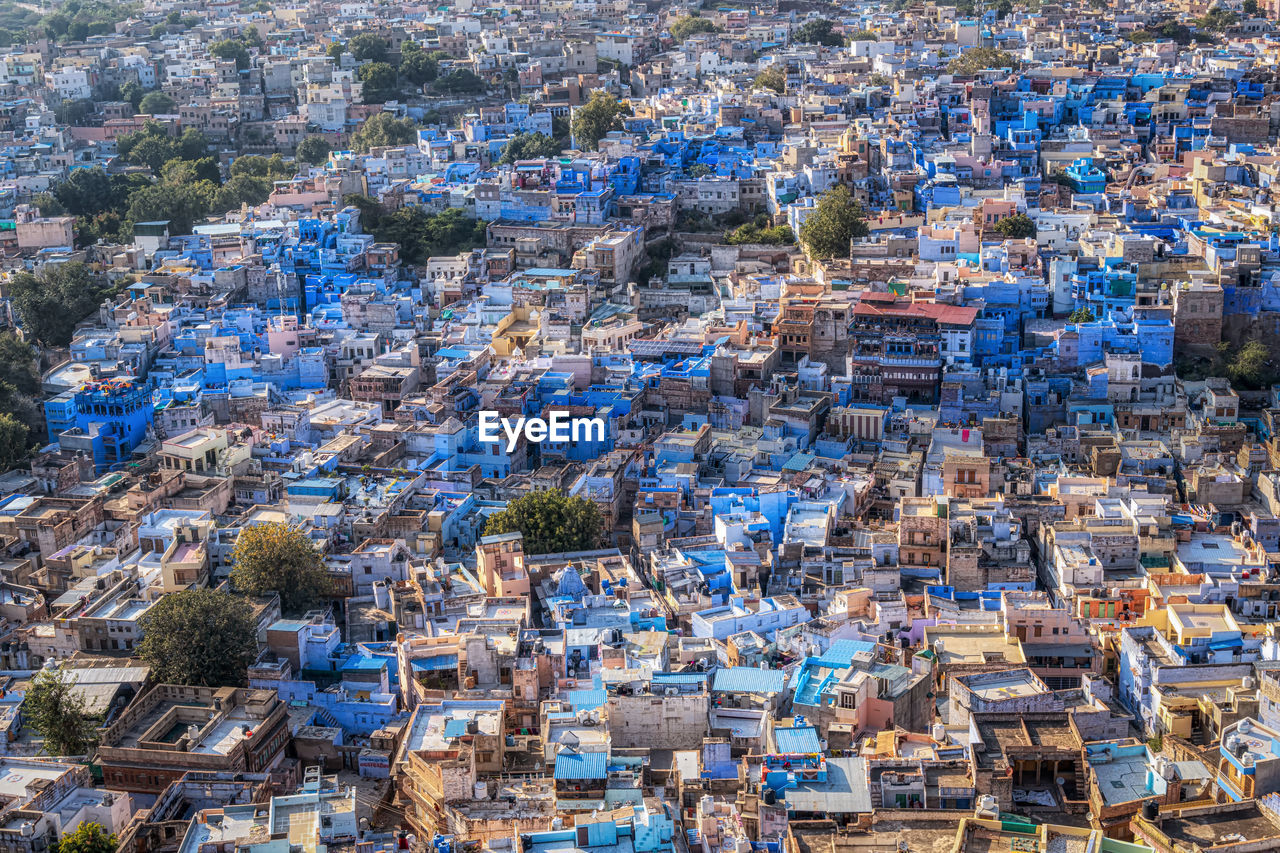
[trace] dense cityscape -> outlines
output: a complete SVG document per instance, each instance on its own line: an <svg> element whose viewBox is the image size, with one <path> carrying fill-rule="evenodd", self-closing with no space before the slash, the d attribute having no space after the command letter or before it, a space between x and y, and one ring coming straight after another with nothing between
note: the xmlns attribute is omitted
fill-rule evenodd
<svg viewBox="0 0 1280 853"><path fill-rule="evenodd" d="M1266 853L1280 845L1280 0L759 0L450 0L428 4L374 0L0 0L0 853Z"/></svg>

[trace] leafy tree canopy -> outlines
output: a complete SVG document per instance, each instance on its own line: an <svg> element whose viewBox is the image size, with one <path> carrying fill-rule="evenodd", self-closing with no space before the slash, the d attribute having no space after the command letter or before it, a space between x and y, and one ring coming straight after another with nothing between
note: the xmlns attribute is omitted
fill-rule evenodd
<svg viewBox="0 0 1280 853"><path fill-rule="evenodd" d="M1038 232L1035 221L1025 214L1017 214L1000 220L994 227L996 233L1007 239L1023 239L1034 238Z"/></svg>
<svg viewBox="0 0 1280 853"><path fill-rule="evenodd" d="M757 88L766 88L780 94L784 93L786 89L786 77L784 69L779 65L774 64L764 69L756 75L752 84Z"/></svg>
<svg viewBox="0 0 1280 853"><path fill-rule="evenodd" d="M346 50L351 53L354 59L359 63L370 62L386 62L388 55L389 45L385 39L370 33L362 33L353 37L346 45Z"/></svg>
<svg viewBox="0 0 1280 853"><path fill-rule="evenodd" d="M819 18L807 22L797 29L794 35L794 42L805 44L814 44L831 47L841 46L846 43L844 37L835 31L835 23L829 19Z"/></svg>
<svg viewBox="0 0 1280 853"><path fill-rule="evenodd" d="M208 47L209 54L221 59L235 61L238 70L247 70L251 64L251 58L244 42L237 39L225 39L214 43Z"/></svg>
<svg viewBox="0 0 1280 853"><path fill-rule="evenodd" d="M947 71L952 74L961 75L973 75L989 69L1011 68L1017 70L1021 65L1012 54L996 48L984 47L969 48L952 60L947 66Z"/></svg>
<svg viewBox="0 0 1280 853"><path fill-rule="evenodd" d="M327 161L332 148L328 141L323 136L313 135L306 137L299 142L296 152L296 157L302 161L314 165L319 165Z"/></svg>
<svg viewBox="0 0 1280 853"><path fill-rule="evenodd" d="M418 207L404 207L382 217L374 210L372 222L367 216L362 217L379 242L398 242L402 260L410 264L419 264L434 256L452 256L486 244L486 222L466 218L458 209L451 208L434 215L428 214Z"/></svg>
<svg viewBox="0 0 1280 853"><path fill-rule="evenodd" d="M108 832L101 824L90 822L83 822L73 831L63 836L51 849L51 853L115 853L118 841L117 836Z"/></svg>
<svg viewBox="0 0 1280 853"><path fill-rule="evenodd" d="M624 117L631 115L631 108L615 97L603 91L594 91L588 103L574 111L572 123L572 131L576 145L583 150L595 150L600 142L608 133L622 128Z"/></svg>
<svg viewBox="0 0 1280 853"><path fill-rule="evenodd" d="M366 120L352 136L351 149L359 153L364 153L376 147L414 144L417 138L417 127L411 119L399 119L389 113L378 113Z"/></svg>
<svg viewBox="0 0 1280 853"><path fill-rule="evenodd" d="M247 669L257 656L256 627L252 606L242 597L206 588L198 588L167 594L146 613L139 656L151 666L153 675L159 682L208 686L243 686L247 679Z"/></svg>
<svg viewBox="0 0 1280 853"><path fill-rule="evenodd" d="M784 225L773 227L760 227L754 223L747 223L725 234L725 242L730 245L762 244L767 245L792 245L796 242L795 235L790 226Z"/></svg>
<svg viewBox="0 0 1280 853"><path fill-rule="evenodd" d="M670 32L673 39L678 43L682 42L692 36L700 33L719 32L718 27L710 20L695 16L682 16L671 25Z"/></svg>
<svg viewBox="0 0 1280 853"><path fill-rule="evenodd" d="M23 328L32 339L49 346L65 346L70 343L76 324L97 309L103 298L112 292L111 287L93 275L83 263L72 262L56 265L46 265L35 273L23 271L13 276L9 285L10 298L22 321Z"/></svg>
<svg viewBox="0 0 1280 853"><path fill-rule="evenodd" d="M0 470L7 471L16 467L27 458L30 441L30 428L8 411L0 413Z"/></svg>
<svg viewBox="0 0 1280 853"><path fill-rule="evenodd" d="M499 162L506 164L510 164L520 160L547 158L558 156L562 150L559 142L539 132L515 134L504 148Z"/></svg>
<svg viewBox="0 0 1280 853"><path fill-rule="evenodd" d="M852 239L866 236L869 232L865 212L860 202L853 198L848 188L841 185L821 195L813 212L808 215L801 227L799 237L807 252L815 258L846 258L850 256Z"/></svg>
<svg viewBox="0 0 1280 853"><path fill-rule="evenodd" d="M145 94L140 100L138 108L143 115L151 115L172 114L176 108L176 101L168 95L159 91L153 91Z"/></svg>
<svg viewBox="0 0 1280 853"><path fill-rule="evenodd" d="M75 680L68 672L60 668L40 670L33 678L24 698L22 708L24 718L44 739L44 751L51 756L77 756L86 754L96 740L96 726L86 713L84 698L75 691Z"/></svg>
<svg viewBox="0 0 1280 853"><path fill-rule="evenodd" d="M485 535L518 532L522 534L524 552L531 555L589 550L597 547L602 538L603 524L598 506L592 501L585 498L568 496L558 491L546 490L533 492L509 502L505 509L489 517L485 527Z"/></svg>
<svg viewBox="0 0 1280 853"><path fill-rule="evenodd" d="M245 528L239 535L232 556L231 582L238 591L254 595L279 593L282 611L290 615L300 615L318 603L329 594L331 586L326 568L312 542L301 528L283 524L260 524Z"/></svg>
<svg viewBox="0 0 1280 853"><path fill-rule="evenodd" d="M398 93L397 85L398 81L396 69L386 62L375 61L364 64L357 69L356 77L363 85L362 91L364 99L367 103L381 103L395 98Z"/></svg>

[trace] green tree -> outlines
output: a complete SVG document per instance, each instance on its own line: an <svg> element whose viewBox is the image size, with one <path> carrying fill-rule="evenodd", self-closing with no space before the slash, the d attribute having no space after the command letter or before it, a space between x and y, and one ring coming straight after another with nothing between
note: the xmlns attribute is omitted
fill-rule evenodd
<svg viewBox="0 0 1280 853"><path fill-rule="evenodd" d="M178 139L178 156L187 160L195 160L210 156L210 152L208 140L202 133L192 128L186 128Z"/></svg>
<svg viewBox="0 0 1280 853"><path fill-rule="evenodd" d="M41 215L47 217L64 215L66 212L65 208L53 193L45 192L34 195L32 199L32 203L39 211Z"/></svg>
<svg viewBox="0 0 1280 853"><path fill-rule="evenodd" d="M780 94L784 93L786 89L786 77L784 69L780 65L774 64L764 69L756 75L753 81L754 87L769 89Z"/></svg>
<svg viewBox="0 0 1280 853"><path fill-rule="evenodd" d="M860 202L853 198L847 187L840 185L823 194L819 199L813 212L808 215L801 227L799 237L807 252L815 258L846 258L850 256L852 239L866 236L869 232L865 212Z"/></svg>
<svg viewBox="0 0 1280 853"><path fill-rule="evenodd" d="M994 227L995 232L1006 239L1023 239L1034 238L1038 232L1035 221L1025 214L1017 214L1000 220Z"/></svg>
<svg viewBox="0 0 1280 853"><path fill-rule="evenodd" d="M1093 311L1087 307L1076 308L1068 317L1067 321L1073 324L1090 323L1095 321L1096 317Z"/></svg>
<svg viewBox="0 0 1280 853"><path fill-rule="evenodd" d="M335 41L328 44L326 50L326 54L336 63L340 61L342 55L345 51L345 45L341 42Z"/></svg>
<svg viewBox="0 0 1280 853"><path fill-rule="evenodd" d="M864 41L879 41L879 35L872 30L862 29L851 33L849 37L849 42Z"/></svg>
<svg viewBox="0 0 1280 853"><path fill-rule="evenodd" d="M680 43L696 34L718 32L719 28L710 20L696 16L681 16L670 26L670 33L675 43Z"/></svg>
<svg viewBox="0 0 1280 853"><path fill-rule="evenodd" d="M268 523L243 528L238 537L232 555L231 582L238 591L253 595L279 593L282 611L290 615L300 615L318 603L330 593L331 585L324 563L302 528L284 524Z"/></svg>
<svg viewBox="0 0 1280 853"><path fill-rule="evenodd" d="M324 137L316 135L306 137L298 143L296 154L297 159L312 165L319 165L326 162L332 147Z"/></svg>
<svg viewBox="0 0 1280 853"><path fill-rule="evenodd" d="M1247 15L1253 16L1258 14L1259 8L1257 0L1244 0L1242 7L1242 12Z"/></svg>
<svg viewBox="0 0 1280 853"><path fill-rule="evenodd" d="M217 188L210 205L211 212L222 213L238 209L245 204L254 207L267 201L273 189L273 184L270 179L248 175L236 175Z"/></svg>
<svg viewBox="0 0 1280 853"><path fill-rule="evenodd" d="M87 753L96 740L96 727L85 711L85 700L75 690L75 679L62 668L40 670L31 681L21 705L23 717L44 739L44 751L51 756L79 756Z"/></svg>
<svg viewBox="0 0 1280 853"><path fill-rule="evenodd" d="M456 69L439 77L432 83L433 89L446 94L477 94L485 91L487 87L484 79L468 69Z"/></svg>
<svg viewBox="0 0 1280 853"><path fill-rule="evenodd" d="M710 167L703 163L695 163L687 169L687 173L690 178L696 179L710 175L712 171Z"/></svg>
<svg viewBox="0 0 1280 853"><path fill-rule="evenodd" d="M55 112L55 118L60 123L75 126L83 126L94 112L94 104L92 100L84 99L63 99Z"/></svg>
<svg viewBox="0 0 1280 853"><path fill-rule="evenodd" d="M376 35L369 33L362 33L353 37L346 45L346 49L358 63L371 62L385 62L388 55L388 44L386 40Z"/></svg>
<svg viewBox="0 0 1280 853"><path fill-rule="evenodd" d="M148 167L154 175L160 175L164 164L179 157L180 150L176 140L163 136L147 135L131 147L126 158L132 164Z"/></svg>
<svg viewBox="0 0 1280 853"><path fill-rule="evenodd" d="M829 47L835 47L845 45L845 39L836 31L834 22L824 17L808 21L798 28L794 35L794 41L803 44L816 44Z"/></svg>
<svg viewBox="0 0 1280 853"><path fill-rule="evenodd" d="M555 157L559 155L562 149L559 142L539 132L515 134L504 147L500 161L504 164L510 164L520 160L526 160Z"/></svg>
<svg viewBox="0 0 1280 853"><path fill-rule="evenodd" d="M151 115L172 114L176 108L176 101L168 95L159 91L151 91L142 97L138 106L139 111L145 115Z"/></svg>
<svg viewBox="0 0 1280 853"><path fill-rule="evenodd" d="M129 80L119 86L119 99L129 102L135 110L138 110L140 104L146 93L145 89L135 80Z"/></svg>
<svg viewBox="0 0 1280 853"><path fill-rule="evenodd" d="M13 333L14 332L0 332L0 377L12 385L17 392L29 396L38 395L41 391L41 378L36 363L36 353L33 347Z"/></svg>
<svg viewBox="0 0 1280 853"><path fill-rule="evenodd" d="M762 244L767 245L792 245L796 242L794 233L790 226L785 225L761 228L756 223L747 223L725 234L725 242L730 245Z"/></svg>
<svg viewBox="0 0 1280 853"><path fill-rule="evenodd" d="M984 47L974 47L966 50L958 56L950 61L946 68L948 72L955 75L974 75L989 69L1010 68L1017 70L1021 65L1012 54L996 48Z"/></svg>
<svg viewBox="0 0 1280 853"><path fill-rule="evenodd" d="M243 30L240 39L248 46L260 49L264 46L264 41L258 29L255 25L248 25Z"/></svg>
<svg viewBox="0 0 1280 853"><path fill-rule="evenodd" d="M102 825L92 822L82 822L75 830L63 836L51 849L51 853L115 853L118 841L117 836L108 832Z"/></svg>
<svg viewBox="0 0 1280 853"><path fill-rule="evenodd" d="M7 471L17 466L27 458L29 445L30 431L28 425L20 421L11 413L7 411L0 414L0 470Z"/></svg>
<svg viewBox="0 0 1280 853"><path fill-rule="evenodd" d="M64 207L75 215L92 215L109 209L114 203L112 181L100 166L89 169L77 169L71 172L67 179L55 188L54 193Z"/></svg>
<svg viewBox="0 0 1280 853"><path fill-rule="evenodd" d="M236 158L231 164L230 173L232 177L248 176L268 179L272 181L277 180L286 180L294 176L294 171L284 160L279 153L268 157L253 155L244 155Z"/></svg>
<svg viewBox="0 0 1280 853"><path fill-rule="evenodd" d="M417 127L411 119L398 119L389 113L379 113L368 118L352 136L350 145L353 151L363 153L375 147L406 145L416 142L417 136Z"/></svg>
<svg viewBox="0 0 1280 853"><path fill-rule="evenodd" d="M398 69L400 77L415 86L420 87L436 79L439 73L439 63L437 59L419 49L404 52Z"/></svg>
<svg viewBox="0 0 1280 853"><path fill-rule="evenodd" d="M256 638L257 627L252 606L243 597L207 588L193 588L165 595L146 613L142 626L144 635L137 653L151 667L153 678L162 683L209 686L243 686L247 681L247 669L256 659L258 648Z"/></svg>
<svg viewBox="0 0 1280 853"><path fill-rule="evenodd" d="M418 264L433 256L452 256L464 251L484 246L486 242L486 222L466 218L457 208L451 208L431 216L418 207L403 207L385 216L377 215L371 224L362 211L362 219L379 242L397 243L401 248L401 259L410 264ZM354 203L349 197L348 203Z"/></svg>
<svg viewBox="0 0 1280 853"><path fill-rule="evenodd" d="M572 131L576 146L583 150L595 150L600 140L610 132L622 129L624 117L631 114L630 107L608 93L601 91L594 91L588 103L574 111L572 122Z"/></svg>
<svg viewBox="0 0 1280 853"><path fill-rule="evenodd" d="M125 218L130 222L167 221L172 234L189 234L193 226L209 215L218 188L208 180L199 182L174 184L160 183L134 191L130 196Z"/></svg>
<svg viewBox="0 0 1280 853"><path fill-rule="evenodd" d="M603 523L598 506L590 499L568 496L560 491L544 490L532 492L509 502L505 509L488 517L484 530L486 535L520 532L523 537L523 547L526 554L533 555L591 550L598 546L602 539Z"/></svg>
<svg viewBox="0 0 1280 853"><path fill-rule="evenodd" d="M225 39L214 43L208 47L208 53L213 56L225 60L233 60L238 70L247 70L251 64L251 60L248 50L242 41L235 39Z"/></svg>
<svg viewBox="0 0 1280 853"><path fill-rule="evenodd" d="M1238 23L1239 17L1236 13L1221 6L1214 6L1203 16L1195 21L1196 26L1211 32L1220 32Z"/></svg>
<svg viewBox="0 0 1280 853"><path fill-rule="evenodd" d="M56 265L44 265L38 273L20 272L13 276L9 286L10 298L22 320L23 327L29 336L42 344L52 346L65 346L70 343L76 324L97 309L102 299L111 292L111 288L94 277L83 263L70 262Z"/></svg>
<svg viewBox="0 0 1280 853"><path fill-rule="evenodd" d="M362 93L365 101L369 103L382 103L393 98L398 94L396 69L386 62L370 62L360 66L357 70L356 77L363 85Z"/></svg>
<svg viewBox="0 0 1280 853"><path fill-rule="evenodd" d="M1246 342L1226 361L1226 374L1233 384L1240 385L1250 389L1257 389L1269 384L1272 373L1270 369L1270 353L1266 345L1260 340L1254 339Z"/></svg>

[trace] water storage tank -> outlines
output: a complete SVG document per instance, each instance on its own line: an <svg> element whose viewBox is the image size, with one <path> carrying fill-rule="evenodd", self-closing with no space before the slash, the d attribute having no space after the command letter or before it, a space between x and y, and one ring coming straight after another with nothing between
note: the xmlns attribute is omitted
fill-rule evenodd
<svg viewBox="0 0 1280 853"><path fill-rule="evenodd" d="M479 781L475 783L474 790L474 799L478 801L487 799L487 782L483 781Z"/></svg>

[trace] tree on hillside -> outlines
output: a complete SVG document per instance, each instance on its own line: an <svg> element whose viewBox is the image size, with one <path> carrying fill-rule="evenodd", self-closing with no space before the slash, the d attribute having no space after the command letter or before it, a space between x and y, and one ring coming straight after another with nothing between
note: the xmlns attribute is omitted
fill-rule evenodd
<svg viewBox="0 0 1280 853"><path fill-rule="evenodd" d="M1034 238L1038 232L1035 221L1025 214L1017 214L1001 220L993 227L996 233L1007 239L1021 239Z"/></svg>
<svg viewBox="0 0 1280 853"><path fill-rule="evenodd" d="M363 84L362 95L366 103L381 103L395 98L398 94L396 69L386 62L370 62L358 67L356 74L357 79Z"/></svg>
<svg viewBox="0 0 1280 853"><path fill-rule="evenodd" d="M679 18L671 25L670 32L674 41L680 43L692 36L701 33L718 32L718 27L710 20L696 16L687 15Z"/></svg>
<svg viewBox="0 0 1280 853"><path fill-rule="evenodd" d="M398 119L390 113L383 112L374 115L367 119L352 136L351 143L352 150L358 153L364 153L375 147L405 145L417 142L417 127L411 119Z"/></svg>
<svg viewBox="0 0 1280 853"><path fill-rule="evenodd" d="M579 497L570 497L559 491L546 490L533 492L509 502L505 509L489 517L484 529L485 536L519 531L522 535L524 552L531 555L589 550L598 546L602 538L603 524L599 508L593 501Z"/></svg>
<svg viewBox="0 0 1280 853"><path fill-rule="evenodd" d="M520 160L547 158L554 157L560 154L562 149L560 143L540 132L515 134L504 148L499 163L510 164Z"/></svg>
<svg viewBox="0 0 1280 853"><path fill-rule="evenodd" d="M846 258L850 256L852 239L866 236L869 232L864 211L860 202L853 198L847 187L841 185L821 195L813 212L808 215L801 227L799 237L807 252L814 258Z"/></svg>
<svg viewBox="0 0 1280 853"><path fill-rule="evenodd" d="M622 103L614 96L602 91L594 91L588 103L574 111L572 129L575 144L582 150L595 150L600 140L610 132L621 129L623 125L623 118L631 114L630 107Z"/></svg>
<svg viewBox="0 0 1280 853"><path fill-rule="evenodd" d="M437 57L420 49L408 49L409 45L414 43L410 42L405 45L398 71L401 78L414 85L420 87L436 79L439 73L439 61Z"/></svg>
<svg viewBox="0 0 1280 853"><path fill-rule="evenodd" d="M290 615L300 615L317 604L330 593L331 586L326 568L312 541L301 528L284 524L271 523L250 526L240 532L233 550L231 580L236 590L253 595L279 593L282 611Z"/></svg>
<svg viewBox="0 0 1280 853"><path fill-rule="evenodd" d="M20 463L26 460L29 450L30 428L24 423L20 421L9 410L0 414L0 470L6 471L15 467Z"/></svg>
<svg viewBox="0 0 1280 853"><path fill-rule="evenodd" d="M370 62L385 62L388 55L388 44L386 40L371 33L362 33L353 37L346 45L346 50L351 53L354 59L359 63Z"/></svg>
<svg viewBox="0 0 1280 853"><path fill-rule="evenodd" d="M1226 374L1233 384L1252 389L1260 388L1269 384L1272 374L1270 367L1270 353L1267 347L1262 341L1255 339L1246 342L1226 360Z"/></svg>
<svg viewBox="0 0 1280 853"><path fill-rule="evenodd" d="M324 137L317 135L310 135L300 141L295 152L297 159L312 165L319 165L326 162L332 147Z"/></svg>
<svg viewBox="0 0 1280 853"><path fill-rule="evenodd" d="M143 638L138 650L139 656L151 666L153 677L161 683L188 684L207 686L243 686L247 679L247 669L257 657L256 627L252 607L243 597L207 588L197 588L168 594L160 599L144 616Z"/></svg>
<svg viewBox="0 0 1280 853"><path fill-rule="evenodd" d="M374 210L375 219L368 227L379 242L399 243L401 260L410 264L419 264L434 256L451 256L486 244L486 222L479 220L467 219L458 208L451 208L434 215L427 214L420 207L404 207L384 216Z"/></svg>
<svg viewBox="0 0 1280 853"><path fill-rule="evenodd" d="M1097 319L1094 313L1089 307L1076 308L1068 317L1067 321L1072 324L1089 323L1093 322Z"/></svg>
<svg viewBox="0 0 1280 853"><path fill-rule="evenodd" d="M153 115L172 114L176 108L176 101L168 95L159 91L152 91L143 96L138 106L140 113L147 115Z"/></svg>
<svg viewBox="0 0 1280 853"><path fill-rule="evenodd" d="M218 187L207 181L160 183L137 190L130 195L126 218L131 222L165 221L169 223L170 233L176 235L190 233L194 226L208 216L213 206Z"/></svg>
<svg viewBox="0 0 1280 853"><path fill-rule="evenodd" d="M221 59L235 61L237 70L247 70L251 64L251 59L248 51L244 43L237 39L225 39L209 45L208 54Z"/></svg>
<svg viewBox="0 0 1280 853"><path fill-rule="evenodd" d="M780 65L774 64L758 73L753 81L753 85L758 88L766 88L781 94L786 91L786 77L784 69Z"/></svg>
<svg viewBox="0 0 1280 853"><path fill-rule="evenodd" d="M94 822L82 822L75 830L64 835L51 849L51 853L115 853L118 842L117 836L108 832L102 825Z"/></svg>
<svg viewBox="0 0 1280 853"><path fill-rule="evenodd" d="M52 756L76 756L86 754L96 740L96 726L86 713L84 699L75 690L75 679L61 667L40 670L31 681L22 704L23 717L44 739L45 752Z"/></svg>
<svg viewBox="0 0 1280 853"><path fill-rule="evenodd" d="M1017 70L1021 65L1014 56L1006 51L989 47L978 47L968 49L955 58L951 60L947 67L948 72L955 75L973 75L989 69L1011 68Z"/></svg>
<svg viewBox="0 0 1280 853"><path fill-rule="evenodd" d="M70 343L76 324L97 309L102 299L111 292L111 287L92 275L84 263L73 262L63 264L43 266L37 273L21 272L14 275L9 284L10 299L21 318L23 327L29 337L46 346L65 346Z"/></svg>
<svg viewBox="0 0 1280 853"><path fill-rule="evenodd" d="M35 361L36 353L32 346L19 338L12 331L0 332L0 379L12 384L17 392L26 395L38 395L41 391L41 377Z"/></svg>
<svg viewBox="0 0 1280 853"><path fill-rule="evenodd" d="M842 46L846 40L834 30L835 25L833 21L823 18L808 21L796 30L793 39L796 43L807 44L815 44L830 47Z"/></svg>
<svg viewBox="0 0 1280 853"><path fill-rule="evenodd" d="M1204 15L1195 21L1196 27L1212 32L1219 32L1235 25L1239 20L1239 15L1234 11L1215 5Z"/></svg>

